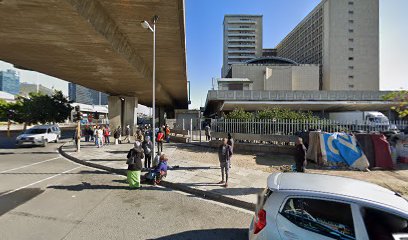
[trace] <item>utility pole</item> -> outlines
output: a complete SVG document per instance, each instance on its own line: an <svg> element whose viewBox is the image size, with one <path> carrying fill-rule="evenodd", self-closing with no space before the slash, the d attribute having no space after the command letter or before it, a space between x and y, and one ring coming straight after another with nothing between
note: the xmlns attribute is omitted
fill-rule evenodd
<svg viewBox="0 0 408 240"><path fill-rule="evenodd" d="M77 121L76 136L76 142L77 152L80 152L80 148L81 130L81 125L82 113L80 111L80 106L78 105L76 106L75 107L75 120Z"/></svg>

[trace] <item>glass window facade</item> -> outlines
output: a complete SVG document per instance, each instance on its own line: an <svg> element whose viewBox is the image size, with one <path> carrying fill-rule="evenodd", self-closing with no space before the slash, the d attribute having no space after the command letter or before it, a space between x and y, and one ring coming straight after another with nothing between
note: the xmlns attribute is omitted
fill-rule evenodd
<svg viewBox="0 0 408 240"><path fill-rule="evenodd" d="M3 91L11 94L18 95L20 91L20 79L18 74L13 70L8 70L4 71L0 71L0 91Z"/></svg>

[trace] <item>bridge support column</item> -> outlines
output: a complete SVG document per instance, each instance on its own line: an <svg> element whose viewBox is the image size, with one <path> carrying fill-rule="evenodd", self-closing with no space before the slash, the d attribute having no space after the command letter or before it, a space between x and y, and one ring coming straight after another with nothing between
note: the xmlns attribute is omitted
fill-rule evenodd
<svg viewBox="0 0 408 240"><path fill-rule="evenodd" d="M109 115L108 113L109 118L110 128L113 135L114 129L115 129L119 126L121 126L123 129L122 122L122 113L121 115L122 109L122 102L120 97L116 96L108 96L108 107Z"/></svg>
<svg viewBox="0 0 408 240"><path fill-rule="evenodd" d="M163 107L156 107L156 117L158 120L158 125L155 127L159 126L161 128L165 123L165 112Z"/></svg>
<svg viewBox="0 0 408 240"><path fill-rule="evenodd" d="M126 126L128 125L130 126L132 136L135 131L137 123L137 115L138 99L135 97L129 97L109 96L108 101L109 117L110 127L112 131L119 126L123 127L122 128L122 134L123 136Z"/></svg>
<svg viewBox="0 0 408 240"><path fill-rule="evenodd" d="M131 135L133 135L136 131L137 121L137 117L138 99L135 97L124 97L124 126L125 126L129 125L131 130Z"/></svg>

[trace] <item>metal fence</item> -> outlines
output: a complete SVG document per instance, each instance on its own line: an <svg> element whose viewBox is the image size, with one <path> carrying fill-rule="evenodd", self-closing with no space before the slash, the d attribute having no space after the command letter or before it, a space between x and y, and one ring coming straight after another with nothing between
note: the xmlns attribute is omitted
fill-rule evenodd
<svg viewBox="0 0 408 240"><path fill-rule="evenodd" d="M364 131L368 132L379 131L387 131L393 129L405 129L408 125L408 121L393 121L388 124L381 125L376 123L359 124L355 122L340 122L326 119L318 120L295 120L285 119L273 120L269 119L261 120L249 120L227 119L223 119L221 120L216 120L211 122L211 128L213 132L228 132L233 133L256 134L261 134L292 135L302 131L306 131L311 129L316 130L321 130L327 132L343 132Z"/></svg>

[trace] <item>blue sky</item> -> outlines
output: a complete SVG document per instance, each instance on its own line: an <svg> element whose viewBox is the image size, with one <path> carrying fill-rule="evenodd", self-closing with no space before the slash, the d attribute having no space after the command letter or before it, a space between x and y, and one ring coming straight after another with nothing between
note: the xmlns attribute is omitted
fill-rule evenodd
<svg viewBox="0 0 408 240"><path fill-rule="evenodd" d="M318 4L321 0L186 0L186 25L188 78L191 82L191 96L192 104L189 108L197 108L205 104L207 91L212 87L211 81L212 77L219 77L222 64L222 24L224 14L237 14L242 13L263 15L263 48L273 48L282 39ZM408 21L408 15L406 11L408 7L408 0L380 0L380 86L382 90L408 89L408 78L405 73L408 68L408 45L404 40L408 39L408 29L405 25ZM67 94L67 83L45 75L19 70L22 81L34 83L38 82L46 86L62 90ZM0 69L10 68L12 66L0 61Z"/></svg>

